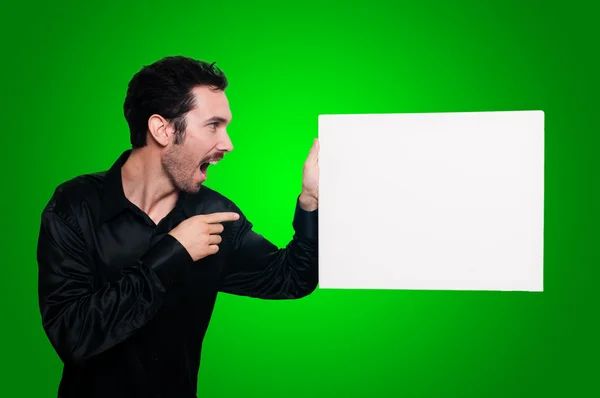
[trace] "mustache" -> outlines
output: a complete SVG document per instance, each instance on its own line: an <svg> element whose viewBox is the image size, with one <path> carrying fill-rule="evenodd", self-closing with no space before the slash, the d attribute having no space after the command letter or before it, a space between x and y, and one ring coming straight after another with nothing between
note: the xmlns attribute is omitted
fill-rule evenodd
<svg viewBox="0 0 600 398"><path fill-rule="evenodd" d="M224 157L224 153L218 153L214 154L205 158L202 163L207 163L213 161L219 161L223 159Z"/></svg>

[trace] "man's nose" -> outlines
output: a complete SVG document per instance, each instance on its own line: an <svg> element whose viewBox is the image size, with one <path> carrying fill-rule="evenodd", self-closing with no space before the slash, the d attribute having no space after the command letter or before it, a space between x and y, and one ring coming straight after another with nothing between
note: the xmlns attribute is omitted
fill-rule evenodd
<svg viewBox="0 0 600 398"><path fill-rule="evenodd" d="M230 152L234 149L233 146L232 142L227 132L225 131L224 131L221 138L219 145L219 149L222 151L226 152Z"/></svg>

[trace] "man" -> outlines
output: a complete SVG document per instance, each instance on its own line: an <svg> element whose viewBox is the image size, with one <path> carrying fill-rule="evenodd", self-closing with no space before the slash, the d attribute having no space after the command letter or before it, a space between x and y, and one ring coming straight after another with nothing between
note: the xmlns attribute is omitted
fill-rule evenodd
<svg viewBox="0 0 600 398"><path fill-rule="evenodd" d="M58 396L63 398L122 397L158 397L181 398L195 397L202 343L218 292L268 299L297 299L310 294L317 287L318 140L314 142L303 168L303 178L293 220L294 238L281 250L252 230L252 225L233 202L204 185L209 167L234 148L225 129L231 120L229 104L224 91L228 84L225 75L214 65L183 57L168 57L140 70L130 82L124 105L124 113L130 129L132 149L124 152L108 171L78 177L59 185L43 212L37 252L39 268L39 301L44 330L64 365ZM243 178L253 178L253 165L240 172Z"/></svg>

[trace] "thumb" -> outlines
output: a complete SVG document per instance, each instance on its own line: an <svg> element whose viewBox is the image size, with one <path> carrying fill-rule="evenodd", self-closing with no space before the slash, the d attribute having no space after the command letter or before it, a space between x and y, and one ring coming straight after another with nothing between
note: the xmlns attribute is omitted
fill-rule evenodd
<svg viewBox="0 0 600 398"><path fill-rule="evenodd" d="M318 138L315 138L313 142L313 144L309 152L309 157L311 160L315 160L318 159L319 146L319 142Z"/></svg>

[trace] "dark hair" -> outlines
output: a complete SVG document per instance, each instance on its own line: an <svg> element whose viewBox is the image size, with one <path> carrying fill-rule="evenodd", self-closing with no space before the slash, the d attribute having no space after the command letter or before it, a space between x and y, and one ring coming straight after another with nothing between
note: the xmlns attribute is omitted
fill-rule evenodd
<svg viewBox="0 0 600 398"><path fill-rule="evenodd" d="M148 119L154 114L159 114L174 125L176 134L176 144L182 141L186 127L185 114L195 106L192 89L197 86L208 86L216 90L225 90L228 84L227 79L223 72L214 65L209 63L182 56L170 56L161 59L150 65L145 66L135 74L129 83L124 105L124 116L129 126L131 143L133 148L138 148L146 145L146 136L148 128Z"/></svg>

